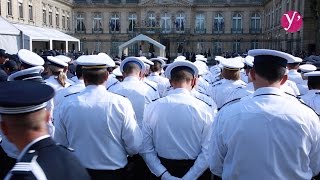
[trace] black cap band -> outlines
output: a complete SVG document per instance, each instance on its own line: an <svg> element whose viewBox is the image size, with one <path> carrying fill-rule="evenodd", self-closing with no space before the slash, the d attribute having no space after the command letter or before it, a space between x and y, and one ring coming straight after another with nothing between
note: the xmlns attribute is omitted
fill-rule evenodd
<svg viewBox="0 0 320 180"><path fill-rule="evenodd" d="M281 57L269 55L257 55L259 56L254 56L254 63L253 61L254 66L261 65L265 65L266 63L270 64L274 64L276 67L276 65L281 66L286 68L287 64L288 61L285 59Z"/></svg>

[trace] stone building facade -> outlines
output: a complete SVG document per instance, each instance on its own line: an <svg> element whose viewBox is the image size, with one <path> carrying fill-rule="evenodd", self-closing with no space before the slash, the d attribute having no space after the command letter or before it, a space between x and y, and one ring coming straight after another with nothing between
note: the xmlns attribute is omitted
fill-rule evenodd
<svg viewBox="0 0 320 180"><path fill-rule="evenodd" d="M302 50L315 51L316 43L314 38L316 31L310 10L311 1L301 0L1 0L0 9L1 16L12 22L33 25L43 27L54 28L72 35L80 39L81 43L81 50L88 53L105 52L114 56L118 54L118 46L140 34L146 35L166 46L166 54L171 57L184 53L206 53L213 56L228 52L245 53L248 49L259 48L271 48L296 53ZM280 24L280 17L289 10L295 10L301 13L304 18L304 26L298 33L286 33ZM157 48L147 42L139 42L129 47L128 55L135 55L142 54L148 56L152 53Z"/></svg>

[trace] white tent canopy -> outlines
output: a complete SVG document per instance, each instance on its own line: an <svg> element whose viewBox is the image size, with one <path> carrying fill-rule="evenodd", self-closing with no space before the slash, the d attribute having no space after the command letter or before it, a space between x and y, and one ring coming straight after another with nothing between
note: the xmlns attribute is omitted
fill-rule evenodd
<svg viewBox="0 0 320 180"><path fill-rule="evenodd" d="M118 54L120 58L122 55L123 49L127 48L128 46L137 42L138 41L145 41L149 42L154 45L158 47L160 50L159 56L165 57L165 52L166 46L165 46L149 37L145 35L141 34L128 41L119 46L119 54Z"/></svg>
<svg viewBox="0 0 320 180"><path fill-rule="evenodd" d="M26 49L28 49L32 50L32 42L35 41L45 41L50 42L50 45L49 49L51 50L53 49L53 45L52 41L62 41L66 43L66 51L68 51L68 42L77 42L78 44L78 49L79 51L80 44L80 40L64 33L54 29L44 28L29 25L19 24L12 24L16 27L22 31L24 38L23 36L24 42L24 47L30 47ZM29 40L29 44L27 46L26 42L28 42Z"/></svg>
<svg viewBox="0 0 320 180"><path fill-rule="evenodd" d="M0 47L1 49L5 49L7 53L13 54L17 53L20 48L21 42L21 36L20 30L19 30L9 22L4 19L4 18L0 16Z"/></svg>

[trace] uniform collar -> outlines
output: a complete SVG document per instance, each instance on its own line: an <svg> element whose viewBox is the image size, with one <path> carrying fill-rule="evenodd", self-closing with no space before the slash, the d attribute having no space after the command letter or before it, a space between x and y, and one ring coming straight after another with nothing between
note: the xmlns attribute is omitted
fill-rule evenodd
<svg viewBox="0 0 320 180"><path fill-rule="evenodd" d="M320 90L318 89L311 89L313 90L309 90L309 93L313 94L318 93L320 93Z"/></svg>
<svg viewBox="0 0 320 180"><path fill-rule="evenodd" d="M150 73L150 76L159 76L161 75L157 72L154 72Z"/></svg>
<svg viewBox="0 0 320 180"><path fill-rule="evenodd" d="M122 81L140 81L138 77L133 76L129 76L123 79L125 80Z"/></svg>
<svg viewBox="0 0 320 180"><path fill-rule="evenodd" d="M86 90L85 88L86 91L97 90L106 90L106 89L104 85L90 85L86 86Z"/></svg>
<svg viewBox="0 0 320 180"><path fill-rule="evenodd" d="M298 73L296 69L292 69L288 71L290 72L288 73Z"/></svg>
<svg viewBox="0 0 320 180"><path fill-rule="evenodd" d="M280 96L284 94L282 90L278 88L270 87L264 87L257 89L253 94L253 96L257 96L265 94L269 94L278 95Z"/></svg>
<svg viewBox="0 0 320 180"><path fill-rule="evenodd" d="M76 84L84 84L84 80L82 79L78 79L76 82Z"/></svg>
<svg viewBox="0 0 320 180"><path fill-rule="evenodd" d="M30 148L32 146L36 143L46 138L48 138L51 136L49 135L43 135L45 136L41 136L35 139L26 146L21 152L18 158L19 161L23 156Z"/></svg>
<svg viewBox="0 0 320 180"><path fill-rule="evenodd" d="M190 96L191 92L190 91L184 88L175 88L177 89L173 89L168 92L168 95L173 94L189 94Z"/></svg>

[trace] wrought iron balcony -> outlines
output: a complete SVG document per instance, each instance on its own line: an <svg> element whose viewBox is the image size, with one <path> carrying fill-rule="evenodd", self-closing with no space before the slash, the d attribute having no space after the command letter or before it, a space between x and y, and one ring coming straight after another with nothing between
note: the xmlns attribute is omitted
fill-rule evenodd
<svg viewBox="0 0 320 180"><path fill-rule="evenodd" d="M215 34L224 34L225 32L225 31L224 27L220 28L215 27L214 29L213 27L212 33Z"/></svg>
<svg viewBox="0 0 320 180"><path fill-rule="evenodd" d="M92 33L95 34L103 34L103 28L92 28Z"/></svg>
<svg viewBox="0 0 320 180"><path fill-rule="evenodd" d="M242 34L243 33L243 29L241 28L231 28L231 33L234 34Z"/></svg>
<svg viewBox="0 0 320 180"><path fill-rule="evenodd" d="M250 34L261 34L262 32L262 28L250 28L249 31Z"/></svg>

